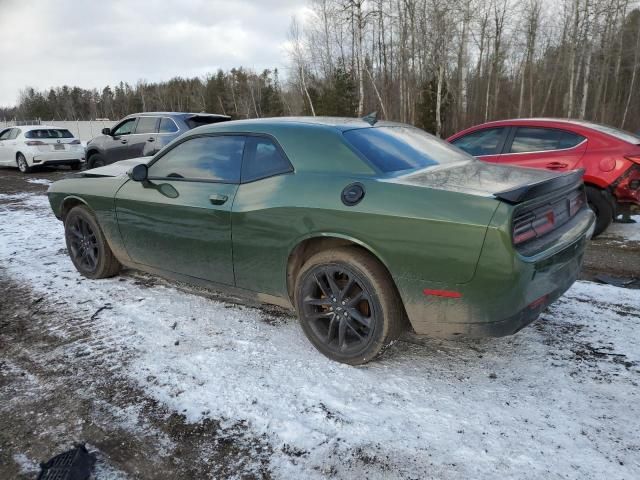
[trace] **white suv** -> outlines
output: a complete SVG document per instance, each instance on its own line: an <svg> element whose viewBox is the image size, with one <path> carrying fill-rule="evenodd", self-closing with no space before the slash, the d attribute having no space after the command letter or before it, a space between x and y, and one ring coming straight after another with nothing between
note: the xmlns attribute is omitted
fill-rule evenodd
<svg viewBox="0 0 640 480"><path fill-rule="evenodd" d="M79 140L75 138L69 130L51 126L41 125L23 126L11 127L0 130L0 166L15 166L23 173L29 173L33 167L48 165L68 165L75 170L79 169L84 159L84 149Z"/></svg>

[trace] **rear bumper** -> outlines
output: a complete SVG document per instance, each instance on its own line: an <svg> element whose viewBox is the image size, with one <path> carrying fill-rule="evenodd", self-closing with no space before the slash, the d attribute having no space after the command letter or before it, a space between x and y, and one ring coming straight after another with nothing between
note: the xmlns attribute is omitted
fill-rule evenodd
<svg viewBox="0 0 640 480"><path fill-rule="evenodd" d="M76 164L84 162L84 160L79 158L74 158L70 159L66 159L52 160L34 160L33 163L35 165L47 165L51 166L58 165L65 165Z"/></svg>
<svg viewBox="0 0 640 480"><path fill-rule="evenodd" d="M512 241L499 229L489 229L474 278L465 284L443 286L424 282L404 282L399 286L408 316L416 334L448 338L460 336L471 337L495 337L513 334L535 320L544 309L559 298L577 279L581 269L585 247L593 232L594 216L590 210L584 209L574 227L551 249L534 257L523 257L516 252L505 249L505 243ZM454 289L461 296L454 298L447 298L425 295L424 289Z"/></svg>
<svg viewBox="0 0 640 480"><path fill-rule="evenodd" d="M536 295L542 291L546 292L526 306L505 318L495 321L452 325L452 329L449 335L462 335L473 338L488 337L500 337L514 334L537 319L542 312L566 292L578 278L582 266L584 249L586 242L590 236L586 236L569 247L544 261L536 263L532 266L534 278L529 287L533 291L537 291ZM509 307L505 304L505 314L508 314Z"/></svg>
<svg viewBox="0 0 640 480"><path fill-rule="evenodd" d="M68 150L57 152L37 153L33 153L30 159L32 163L36 165L53 164L66 164L84 161L84 152L81 148L77 150Z"/></svg>
<svg viewBox="0 0 640 480"><path fill-rule="evenodd" d="M640 165L634 163L615 183L613 186L613 193L617 203L622 204L632 204L640 207Z"/></svg>

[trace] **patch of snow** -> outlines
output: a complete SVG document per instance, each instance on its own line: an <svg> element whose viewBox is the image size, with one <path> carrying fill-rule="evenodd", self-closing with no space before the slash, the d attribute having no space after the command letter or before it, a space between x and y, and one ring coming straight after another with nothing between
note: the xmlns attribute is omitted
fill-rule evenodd
<svg viewBox="0 0 640 480"><path fill-rule="evenodd" d="M32 460L24 453L17 453L12 456L15 463L19 466L21 474L30 476L33 474L40 472L40 468L39 463Z"/></svg>
<svg viewBox="0 0 640 480"><path fill-rule="evenodd" d="M0 262L9 275L41 293L77 306L77 317L88 318L104 305L111 307L96 314L91 327L93 336L116 348L127 348L127 361L119 364L117 355L109 359L115 369L121 369L147 393L193 422L212 417L230 426L242 422L257 436L265 435L274 451L270 465L275 478L367 477L372 478L576 478L640 478L640 400L638 391L640 352L640 291L578 281L566 295L544 312L541 319L515 336L474 341L428 341L425 347L398 342L384 358L358 369L328 361L309 344L294 318L270 318L261 310L223 303L161 283L146 288L130 275L92 282L79 275L64 252L63 225L52 216L45 196L34 196L23 200L31 209L1 204Z"/></svg>
<svg viewBox="0 0 640 480"><path fill-rule="evenodd" d="M125 480L129 478L127 474L116 468L110 464L104 453L94 446L90 444L86 444L85 446L89 452L96 456L96 464L95 462L92 478L99 480Z"/></svg>
<svg viewBox="0 0 640 480"><path fill-rule="evenodd" d="M608 237L620 237L626 240L631 241L640 242L640 215L636 215L631 217L637 223L631 223L627 224L623 223L618 223L614 222L608 227L604 235Z"/></svg>
<svg viewBox="0 0 640 480"><path fill-rule="evenodd" d="M50 185L54 182L48 179L32 178L30 178L26 180L27 182L33 184Z"/></svg>

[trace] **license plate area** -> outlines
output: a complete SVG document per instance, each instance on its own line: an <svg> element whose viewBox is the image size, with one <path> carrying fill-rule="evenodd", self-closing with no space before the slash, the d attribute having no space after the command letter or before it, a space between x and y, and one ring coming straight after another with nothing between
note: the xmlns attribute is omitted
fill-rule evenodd
<svg viewBox="0 0 640 480"><path fill-rule="evenodd" d="M65 150L65 145L61 144L54 144L54 150Z"/></svg>

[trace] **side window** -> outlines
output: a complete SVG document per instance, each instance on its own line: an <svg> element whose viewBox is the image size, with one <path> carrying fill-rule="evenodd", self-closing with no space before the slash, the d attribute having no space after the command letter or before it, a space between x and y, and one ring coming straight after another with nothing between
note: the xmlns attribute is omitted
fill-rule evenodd
<svg viewBox="0 0 640 480"><path fill-rule="evenodd" d="M571 148L582 142L584 138L580 136L566 131L549 128L518 127L514 136L510 151L513 153L520 153L544 151Z"/></svg>
<svg viewBox="0 0 640 480"><path fill-rule="evenodd" d="M161 118L159 129L159 133L173 133L178 132L179 129L173 120L169 118L165 117Z"/></svg>
<svg viewBox="0 0 640 480"><path fill-rule="evenodd" d="M136 118L131 118L120 124L116 128L112 133L113 136L118 136L131 134L135 125Z"/></svg>
<svg viewBox="0 0 640 480"><path fill-rule="evenodd" d="M21 130L17 128L13 128L8 138L10 140L15 139L20 135L21 131Z"/></svg>
<svg viewBox="0 0 640 480"><path fill-rule="evenodd" d="M138 122L135 129L135 133L138 134L157 133L158 117L140 116Z"/></svg>
<svg viewBox="0 0 640 480"><path fill-rule="evenodd" d="M572 148L578 145L583 142L586 138L577 134L569 132L564 131L560 131L557 149L565 149Z"/></svg>
<svg viewBox="0 0 640 480"><path fill-rule="evenodd" d="M506 131L506 128L491 128L473 132L457 139L452 142L454 145L473 156L494 155L501 153L501 149Z"/></svg>
<svg viewBox="0 0 640 480"><path fill-rule="evenodd" d="M4 140L8 140L10 136L12 129L10 128L5 130L0 134L0 141Z"/></svg>
<svg viewBox="0 0 640 480"><path fill-rule="evenodd" d="M149 167L149 178L176 178L210 180L228 183L240 183L240 174L245 138L241 136L205 136L192 138L181 143L169 151Z"/></svg>
<svg viewBox="0 0 640 480"><path fill-rule="evenodd" d="M246 141L245 154L242 169L242 182L247 182L292 171L292 168L289 162L282 154L273 141L267 138L259 137L248 137Z"/></svg>

